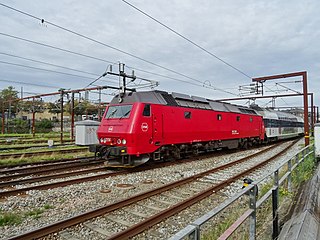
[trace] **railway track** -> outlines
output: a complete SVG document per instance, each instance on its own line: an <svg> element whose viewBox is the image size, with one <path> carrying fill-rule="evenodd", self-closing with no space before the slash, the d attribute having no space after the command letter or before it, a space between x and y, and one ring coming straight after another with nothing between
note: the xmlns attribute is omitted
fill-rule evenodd
<svg viewBox="0 0 320 240"><path fill-rule="evenodd" d="M49 137L45 139L34 139L30 137L29 139L14 138L12 139L0 140L0 144L3 145L23 144L47 144L47 140L50 139L54 140L54 142L60 142L60 139L51 138ZM74 143L74 140L66 139L62 142L67 143Z"/></svg>
<svg viewBox="0 0 320 240"><path fill-rule="evenodd" d="M58 159L54 160L46 160L28 163L19 163L12 165L1 165L0 168L0 174L3 173L10 172L10 174L13 174L18 173L22 171L28 171L28 169L37 169L43 168L50 167L50 165L54 165L65 162L66 164L67 162L82 161L91 160L95 158L93 157L79 157L75 158Z"/></svg>
<svg viewBox="0 0 320 240"><path fill-rule="evenodd" d="M231 162L227 163L197 174L136 195L131 197L108 205L55 223L21 235L9 239L29 239L42 237L54 233L56 234L48 237L53 240L57 235L61 239L81 239L84 232L86 233L84 239L97 239L101 238L116 239L126 239L134 236L142 232L169 217L187 208L205 198L217 192L246 175L263 167L290 149L294 142L290 146L286 145L276 154L271 157L264 156L271 148L266 149L250 156ZM118 187L131 187L126 185ZM115 231L105 230L107 229L114 229Z"/></svg>
<svg viewBox="0 0 320 240"><path fill-rule="evenodd" d="M120 171L106 171L106 168L102 164L105 160L92 160L95 158L91 158L90 162L84 162L81 159L76 161L64 163L52 163L39 166L29 166L25 168L12 169L0 171L4 176L0 177L0 200L6 197L23 194L24 195L27 191L36 190L44 190L76 184L83 182L93 181L110 177L129 174L135 172L145 171L156 168L160 168L172 165L182 164L194 161L194 159L185 159L180 161L159 163L151 165L141 166L138 168L128 169ZM75 169L89 167L95 165L100 165L100 166L87 169L81 169L75 172ZM42 182L54 179L62 179L61 181L49 182L41 184ZM99 173L91 176L84 176L90 173ZM196 159L207 158L209 155L205 155ZM224 153L212 153L215 155L224 155ZM42 175L45 174L49 174L44 176L36 176L32 177L32 175ZM68 177L72 177L77 176L76 178L66 179ZM62 173L55 173L58 171L62 171ZM100 175L99 172L105 172ZM27 187L23 185L29 184ZM67 171L69 167L71 170ZM31 187L30 184L33 184Z"/></svg>
<svg viewBox="0 0 320 240"><path fill-rule="evenodd" d="M16 153L12 153L0 154L0 160L4 159L13 158L23 158L37 156L41 156L50 155L58 153L63 154L71 153L82 152L88 151L88 149L86 148L77 148L73 149L53 149L49 151L38 151L32 152Z"/></svg>
<svg viewBox="0 0 320 240"><path fill-rule="evenodd" d="M159 168L172 165L186 163L190 161L195 161L192 159L184 159L180 161L172 162L164 162L153 165L140 166L139 168L129 169L115 172L110 170L108 173L99 174L92 176L81 177L81 175L90 173L105 172L106 168L102 166L99 166L95 168L85 169L73 171L78 168L82 168L94 165L101 165L106 160L94 160L94 157L93 157L88 159L90 163L81 158L73 160L67 160L44 162L39 167L37 163L36 166L28 166L30 164L21 164L21 166L28 165L25 167L10 169L0 170L0 194L0 198L22 194L31 190L43 190L66 186L83 182L96 180L119 175L128 174L134 172L149 170L155 168ZM64 179L60 181L41 184L41 182L49 180L69 177L80 176L76 179ZM67 171L69 167L73 169L71 171L63 173L55 173L58 171ZM22 186L25 184L31 184L34 183L40 183L32 186ZM32 175L42 175L47 174L49 175L37 177L39 176L32 177ZM198 159L209 157L207 155L198 157ZM216 152L214 155L223 155L225 154ZM19 185L19 189L11 189L18 185ZM2 190L1 192L1 188L8 188L8 190Z"/></svg>
<svg viewBox="0 0 320 240"><path fill-rule="evenodd" d="M14 146L2 147L1 146L0 151L4 151L19 150L32 149L32 148L36 149L41 148L48 148L48 144L38 144L36 145L30 145L18 146ZM53 145L56 147L71 146L75 144L71 143L66 143L64 144L57 144Z"/></svg>
<svg viewBox="0 0 320 240"><path fill-rule="evenodd" d="M77 160L59 163L51 163L46 165L38 166L34 166L16 169L0 170L0 187L3 182L6 182L6 184L10 185L10 184L9 180L18 179L18 181L23 181L24 176L25 177L36 176L55 173L70 171L74 171L78 169L86 168L98 165L103 165L101 164L105 161L101 160L94 160L94 158L89 158L86 160Z"/></svg>

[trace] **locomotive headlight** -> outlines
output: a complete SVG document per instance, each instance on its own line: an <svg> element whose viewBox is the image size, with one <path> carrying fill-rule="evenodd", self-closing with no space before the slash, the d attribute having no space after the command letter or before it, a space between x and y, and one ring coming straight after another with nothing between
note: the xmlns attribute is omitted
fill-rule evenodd
<svg viewBox="0 0 320 240"><path fill-rule="evenodd" d="M103 140L104 144L105 143L107 142L105 137Z"/></svg>
<svg viewBox="0 0 320 240"><path fill-rule="evenodd" d="M103 138L100 138L100 142L103 143Z"/></svg>
<svg viewBox="0 0 320 240"><path fill-rule="evenodd" d="M123 146L124 145L126 144L126 140L124 138L122 141Z"/></svg>
<svg viewBox="0 0 320 240"><path fill-rule="evenodd" d="M117 139L117 144L121 144L121 139Z"/></svg>

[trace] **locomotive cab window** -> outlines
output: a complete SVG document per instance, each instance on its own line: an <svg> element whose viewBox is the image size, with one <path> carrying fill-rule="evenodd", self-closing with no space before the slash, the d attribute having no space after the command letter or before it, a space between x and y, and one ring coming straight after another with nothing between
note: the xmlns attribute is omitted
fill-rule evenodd
<svg viewBox="0 0 320 240"><path fill-rule="evenodd" d="M145 104L143 111L143 116L151 116L151 108L150 104Z"/></svg>
<svg viewBox="0 0 320 240"><path fill-rule="evenodd" d="M125 118L129 118L131 110L132 110L132 105L120 105L118 106L111 106L109 107L105 116L106 119L114 119L118 118L120 119Z"/></svg>
<svg viewBox="0 0 320 240"><path fill-rule="evenodd" d="M191 119L191 112L184 112L184 115L185 119Z"/></svg>
<svg viewBox="0 0 320 240"><path fill-rule="evenodd" d="M240 116L237 116L236 119L236 121L240 121Z"/></svg>
<svg viewBox="0 0 320 240"><path fill-rule="evenodd" d="M217 115L217 120L220 120L218 121L222 120L222 115L220 114Z"/></svg>

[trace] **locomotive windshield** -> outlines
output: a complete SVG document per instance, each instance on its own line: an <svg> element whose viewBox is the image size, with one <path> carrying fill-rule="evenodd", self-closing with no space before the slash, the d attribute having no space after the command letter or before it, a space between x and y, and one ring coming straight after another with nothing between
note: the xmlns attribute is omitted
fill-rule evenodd
<svg viewBox="0 0 320 240"><path fill-rule="evenodd" d="M132 105L121 105L119 106L110 106L108 109L107 113L105 117L106 119L117 118L121 118L119 119L125 118L129 118L132 107Z"/></svg>

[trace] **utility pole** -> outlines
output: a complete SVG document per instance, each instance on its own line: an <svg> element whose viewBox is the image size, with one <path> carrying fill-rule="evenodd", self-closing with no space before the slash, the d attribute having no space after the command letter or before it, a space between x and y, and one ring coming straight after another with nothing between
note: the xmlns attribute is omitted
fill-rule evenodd
<svg viewBox="0 0 320 240"><path fill-rule="evenodd" d="M33 98L32 103L32 134L34 138L35 136L35 98Z"/></svg>
<svg viewBox="0 0 320 240"><path fill-rule="evenodd" d="M2 102L2 134L6 133L5 132L5 117L4 106L4 102Z"/></svg>
<svg viewBox="0 0 320 240"><path fill-rule="evenodd" d="M98 120L101 121L101 89L99 89L99 93L98 106Z"/></svg>
<svg viewBox="0 0 320 240"><path fill-rule="evenodd" d="M60 109L61 113L60 118L60 143L63 144L63 112L64 110L63 105L64 91L62 88L60 91Z"/></svg>
<svg viewBox="0 0 320 240"><path fill-rule="evenodd" d="M73 91L71 94L71 107L70 105L71 111L71 138L70 136L71 140L74 140L74 97L75 93Z"/></svg>

